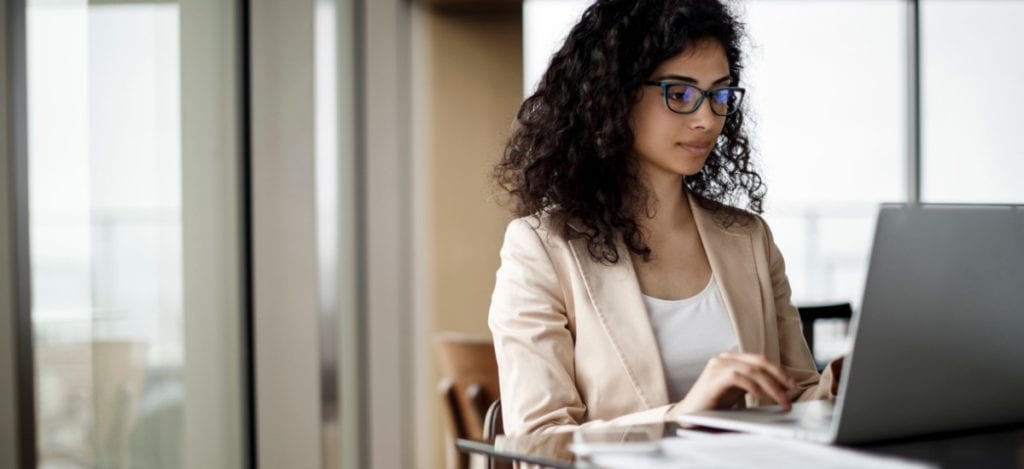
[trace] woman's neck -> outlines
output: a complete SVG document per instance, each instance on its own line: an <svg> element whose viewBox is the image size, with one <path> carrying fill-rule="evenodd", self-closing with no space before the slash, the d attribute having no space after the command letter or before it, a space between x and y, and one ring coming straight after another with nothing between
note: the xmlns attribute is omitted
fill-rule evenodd
<svg viewBox="0 0 1024 469"><path fill-rule="evenodd" d="M648 178L647 183L651 192L650 209L646 214L641 214L640 219L641 224L651 231L652 237L660 233L665 233L687 228L693 224L693 215L684 186L682 176L672 175L670 177Z"/></svg>

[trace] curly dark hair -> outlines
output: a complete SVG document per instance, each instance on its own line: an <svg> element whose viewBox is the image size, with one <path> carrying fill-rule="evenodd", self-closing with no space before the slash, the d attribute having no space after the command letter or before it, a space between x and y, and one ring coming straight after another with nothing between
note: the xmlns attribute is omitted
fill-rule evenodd
<svg viewBox="0 0 1024 469"><path fill-rule="evenodd" d="M555 54L535 93L525 100L517 114L517 123L493 174L498 185L510 195L516 217L546 214L565 238L585 237L590 255L596 260L613 264L620 259L615 237L620 235L627 249L648 261L651 253L637 219L639 213L646 213L650 195L640 175L639 164L633 156L634 135L628 121L645 79L663 62L710 38L723 45L734 82L738 84L742 70L740 45L744 28L726 5L717 0L599 0L585 11L579 23L571 30L562 48ZM727 225L750 216L747 212L734 208L745 197L748 210L760 214L766 186L753 166L749 141L743 130L743 109L726 117L724 127L701 172L684 178L684 186L704 208L714 211L718 220Z"/></svg>

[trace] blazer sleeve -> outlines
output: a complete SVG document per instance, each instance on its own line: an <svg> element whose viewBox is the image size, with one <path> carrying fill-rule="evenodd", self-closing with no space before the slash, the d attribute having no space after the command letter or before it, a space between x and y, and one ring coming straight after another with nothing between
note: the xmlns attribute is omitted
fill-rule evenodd
<svg viewBox="0 0 1024 469"><path fill-rule="evenodd" d="M570 329L563 290L542 235L524 219L516 219L508 226L501 251L501 264L497 272L488 320L493 337L498 367L504 429L507 435L569 431L582 427L614 426L662 422L670 405L666 405L608 420L582 423L587 411L575 383L574 337Z"/></svg>
<svg viewBox="0 0 1024 469"><path fill-rule="evenodd" d="M789 394L790 399L800 401L832 398L836 396L830 391L833 379L831 367L826 367L825 374L818 374L812 355L802 333L799 312L791 301L791 288L785 270L785 263L780 251L767 224L762 220L765 231L769 257L769 264L776 315L781 366L797 383L797 388Z"/></svg>

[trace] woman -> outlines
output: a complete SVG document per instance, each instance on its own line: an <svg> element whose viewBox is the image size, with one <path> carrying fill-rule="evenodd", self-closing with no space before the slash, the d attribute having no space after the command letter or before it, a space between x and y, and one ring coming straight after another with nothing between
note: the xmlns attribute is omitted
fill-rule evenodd
<svg viewBox="0 0 1024 469"><path fill-rule="evenodd" d="M800 329L798 313L792 305L783 260L760 213L765 189L751 162L751 151L743 126L740 49L742 26L718 0L599 0L587 10L549 66L537 90L519 109L518 124L494 173L500 186L509 193L517 218L507 228L489 316L498 361L505 431L513 435L607 425L658 422L688 411L777 403L788 410L791 401L834 397L833 367L819 377ZM732 206L744 199L749 212Z"/></svg>

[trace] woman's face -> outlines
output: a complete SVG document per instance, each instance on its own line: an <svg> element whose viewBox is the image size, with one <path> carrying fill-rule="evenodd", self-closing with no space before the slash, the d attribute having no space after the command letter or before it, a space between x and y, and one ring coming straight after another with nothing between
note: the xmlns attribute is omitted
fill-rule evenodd
<svg viewBox="0 0 1024 469"><path fill-rule="evenodd" d="M634 149L635 155L640 161L643 174L650 180L670 176L674 178L696 174L701 170L723 128L726 118L713 113L708 99L703 100L697 110L689 114L678 114L667 108L661 87L644 85L638 102L633 107L631 118L632 129L635 136ZM678 55L662 63L649 78L650 81L692 84L704 90L731 85L731 79L728 62L722 45L716 40L704 40Z"/></svg>

